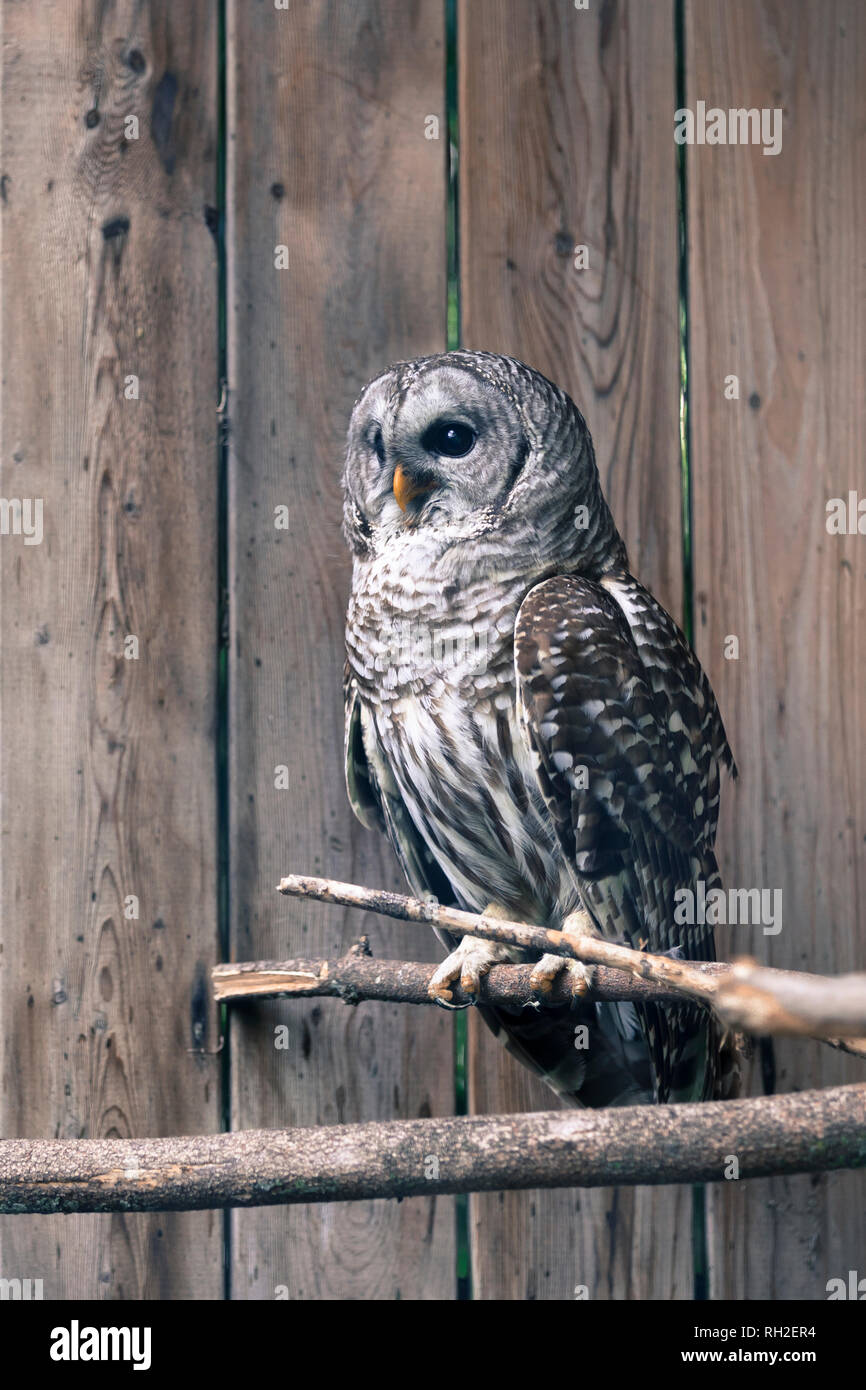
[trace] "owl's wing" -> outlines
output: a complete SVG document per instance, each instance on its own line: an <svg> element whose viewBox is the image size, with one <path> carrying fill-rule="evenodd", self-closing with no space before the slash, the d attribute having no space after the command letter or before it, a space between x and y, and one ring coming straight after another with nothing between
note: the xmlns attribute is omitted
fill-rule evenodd
<svg viewBox="0 0 866 1390"><path fill-rule="evenodd" d="M347 661L344 670L343 688L345 723L344 757L345 777L348 798L354 814L365 828L385 830L381 794L374 774L369 767L361 727L361 705L356 686Z"/></svg>
<svg viewBox="0 0 866 1390"><path fill-rule="evenodd" d="M713 851L718 814L720 766L735 770L713 694L699 662L671 618L632 577L621 573L595 582L569 575L545 580L530 591L519 610L515 633L515 660L521 721L531 748L541 791L584 905L601 934L660 952L678 948L687 959L708 960L715 956L711 926L675 924L676 889L691 888L703 877L708 889L720 882ZM689 1007L640 1009L638 1017L649 1048L660 1099L706 1093L714 1080L713 1038L703 1015Z"/></svg>
<svg viewBox="0 0 866 1390"><path fill-rule="evenodd" d="M406 808L396 782L371 730L365 727L367 720L355 683L347 665L344 678L345 735L345 775L349 801L358 820L367 828L386 832L399 860L410 889L415 896L422 898L432 893L444 905L456 905L456 898L451 887L416 828ZM449 949L453 949L454 939L443 933L438 933Z"/></svg>

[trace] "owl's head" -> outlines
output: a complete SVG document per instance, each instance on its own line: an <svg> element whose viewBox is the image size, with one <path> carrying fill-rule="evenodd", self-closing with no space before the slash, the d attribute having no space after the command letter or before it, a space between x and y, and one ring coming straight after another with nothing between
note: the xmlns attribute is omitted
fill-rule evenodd
<svg viewBox="0 0 866 1390"><path fill-rule="evenodd" d="M448 553L451 569L465 580L503 566L530 579L558 569L592 574L625 565L625 551L602 493L588 428L572 400L542 375L511 358L483 352L457 351L393 365L365 386L352 411L344 476L344 533L357 558L378 554L394 546L428 564Z"/></svg>

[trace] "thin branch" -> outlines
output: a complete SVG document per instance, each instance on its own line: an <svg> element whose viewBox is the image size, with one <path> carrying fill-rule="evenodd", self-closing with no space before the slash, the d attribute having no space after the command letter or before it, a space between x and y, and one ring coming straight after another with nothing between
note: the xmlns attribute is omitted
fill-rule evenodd
<svg viewBox="0 0 866 1390"><path fill-rule="evenodd" d="M470 934L495 942L514 945L541 952L549 952L579 959L562 932L528 924L484 916L441 905L433 897L423 900L384 890L373 890L360 886L312 876L288 875L277 884L277 891L285 895L309 898L336 905L351 906L402 920L428 923L451 931L456 935Z"/></svg>
<svg viewBox="0 0 866 1390"><path fill-rule="evenodd" d="M701 1182L866 1167L866 1084L732 1102L433 1119L157 1139L0 1141L0 1213L167 1211L337 1201L514 1189Z"/></svg>
<svg viewBox="0 0 866 1390"><path fill-rule="evenodd" d="M754 1033L814 1037L836 1043L851 1038L845 1049L866 1056L866 974L826 977L767 969L746 960L720 972L702 963L678 960L637 950L585 933L586 915L576 912L566 919L562 931L484 916L441 905L433 899L424 900L315 877L292 875L283 878L277 888L283 894L365 909L399 919L427 923L455 932L541 952L558 954L590 964L625 971L636 978L659 985L675 997L690 999L713 1009L726 1027Z"/></svg>

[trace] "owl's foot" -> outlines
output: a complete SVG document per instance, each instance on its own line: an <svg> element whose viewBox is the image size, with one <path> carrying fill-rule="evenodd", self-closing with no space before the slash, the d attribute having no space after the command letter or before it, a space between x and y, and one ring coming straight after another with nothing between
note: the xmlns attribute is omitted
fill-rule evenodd
<svg viewBox="0 0 866 1390"><path fill-rule="evenodd" d="M534 966L530 975L530 988L537 1004L543 1002L551 993L555 980L564 971L570 976L573 983L574 995L579 996L586 994L593 982L592 968L576 960L556 954L544 954Z"/></svg>
<svg viewBox="0 0 866 1390"><path fill-rule="evenodd" d="M477 1002L482 980L493 964L511 959L508 948L467 934L457 947L436 970L428 986L428 997L442 1007L450 1009L468 1008L470 1004L452 1004L451 985L458 981L462 990L473 997L472 1002Z"/></svg>
<svg viewBox="0 0 866 1390"><path fill-rule="evenodd" d="M593 968L571 958L549 953L544 955L534 966L530 976L530 987L537 1005L541 1003L551 994L556 978L564 971L571 977L575 997L584 996L593 984ZM562 932L576 936L595 935L596 929L589 914L582 904L578 905L562 922Z"/></svg>

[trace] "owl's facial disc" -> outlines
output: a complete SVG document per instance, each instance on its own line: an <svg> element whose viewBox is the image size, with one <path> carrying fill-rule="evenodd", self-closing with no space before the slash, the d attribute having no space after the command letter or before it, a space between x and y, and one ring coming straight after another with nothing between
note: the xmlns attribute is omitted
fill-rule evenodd
<svg viewBox="0 0 866 1390"><path fill-rule="evenodd" d="M525 459L527 447L519 414L510 398L461 362L444 357L390 370L370 384L357 402L350 426L345 482L347 497L347 529L358 549L362 550L371 542L385 548L408 532L417 534L423 547L433 538L444 547L465 533L467 523L482 525L504 506Z"/></svg>

